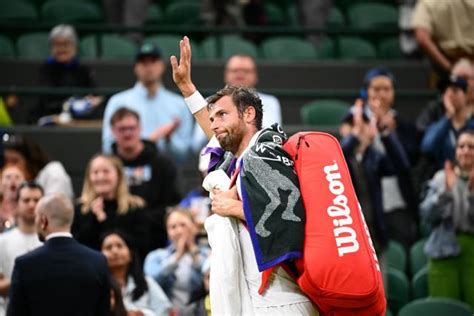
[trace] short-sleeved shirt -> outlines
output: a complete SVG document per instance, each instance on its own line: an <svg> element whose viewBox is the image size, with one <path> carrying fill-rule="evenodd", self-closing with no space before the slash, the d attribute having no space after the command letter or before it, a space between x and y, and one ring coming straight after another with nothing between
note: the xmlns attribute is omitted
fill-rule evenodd
<svg viewBox="0 0 474 316"><path fill-rule="evenodd" d="M474 56L474 1L470 0L457 0L453 1L435 0L419 0L415 8L412 20L412 28L424 28L428 30L432 36L434 41L450 59L466 56Z"/></svg>

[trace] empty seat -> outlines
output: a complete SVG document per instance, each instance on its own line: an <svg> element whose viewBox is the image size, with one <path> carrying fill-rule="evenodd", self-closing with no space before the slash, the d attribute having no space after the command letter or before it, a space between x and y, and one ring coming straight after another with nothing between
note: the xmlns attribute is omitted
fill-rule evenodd
<svg viewBox="0 0 474 316"><path fill-rule="evenodd" d="M198 24L200 20L200 3L183 1L184 2L178 1L180 2L172 2L167 5L164 11L164 23L172 25L189 25Z"/></svg>
<svg viewBox="0 0 474 316"><path fill-rule="evenodd" d="M38 20L38 15L35 8L33 4L29 3L30 2L15 0L7 1L3 0L5 1L0 1L0 22L32 22Z"/></svg>
<svg viewBox="0 0 474 316"><path fill-rule="evenodd" d="M456 300L445 298L427 298L425 299L420 299L412 301L401 309L398 316L422 316L426 315L433 316L472 316L473 312L468 304Z"/></svg>
<svg viewBox="0 0 474 316"><path fill-rule="evenodd" d="M0 36L0 58L14 58L15 56L14 44L13 43L8 37L1 35Z"/></svg>
<svg viewBox="0 0 474 316"><path fill-rule="evenodd" d="M87 2L79 1L76 2L59 0L50 0L43 4L41 10L42 16L42 20L50 22L61 23L88 22L98 22L102 20L102 16L100 8L96 4Z"/></svg>
<svg viewBox="0 0 474 316"><path fill-rule="evenodd" d="M346 24L344 15L343 14L337 7L332 7L328 18L327 25L328 28L339 27L343 26Z"/></svg>
<svg viewBox="0 0 474 316"><path fill-rule="evenodd" d="M416 273L413 278L411 283L412 293L412 297L415 299L424 298L428 296L428 269L426 265Z"/></svg>
<svg viewBox="0 0 474 316"><path fill-rule="evenodd" d="M389 266L398 270L402 272L405 272L407 257L404 247L398 242L393 240L390 240L385 254L388 266Z"/></svg>
<svg viewBox="0 0 474 316"><path fill-rule="evenodd" d="M408 303L409 299L409 284L408 279L404 273L394 268L388 267L386 273L386 294L388 306L392 312L396 315L403 306ZM420 314L421 316L426 314Z"/></svg>
<svg viewBox="0 0 474 316"><path fill-rule="evenodd" d="M307 125L318 126L339 125L342 119L347 113L349 111L350 105L344 101L331 99L327 99L325 100L318 100L307 103L302 106L300 113L303 124Z"/></svg>
<svg viewBox="0 0 474 316"><path fill-rule="evenodd" d="M285 15L283 11L278 5L271 3L265 3L264 5L264 9L268 24L273 25L278 25L289 24L286 21Z"/></svg>
<svg viewBox="0 0 474 316"><path fill-rule="evenodd" d="M302 39L294 37L283 37L275 37L265 40L261 45L261 56L266 59L275 60L309 60L316 59L317 57L316 51L312 44Z"/></svg>
<svg viewBox="0 0 474 316"><path fill-rule="evenodd" d="M18 38L17 43L17 53L19 58L28 59L34 59L38 60L45 59L49 56L50 52L49 41L49 37L48 33L38 32L40 33L28 33L23 35Z"/></svg>
<svg viewBox="0 0 474 316"><path fill-rule="evenodd" d="M428 259L424 251L424 247L426 243L426 239L424 239L417 241L410 249L410 269L411 275L415 275L418 271L427 265L428 261Z"/></svg>
<svg viewBox="0 0 474 316"><path fill-rule="evenodd" d="M146 24L157 24L162 22L163 18L163 12L161 8L156 4L151 4L148 6L147 13Z"/></svg>
<svg viewBox="0 0 474 316"><path fill-rule="evenodd" d="M360 38L354 37L341 37L337 40L338 46L337 44L338 55L340 59L350 60L367 59L375 59L377 55L374 47L371 43Z"/></svg>
<svg viewBox="0 0 474 316"><path fill-rule="evenodd" d="M179 35L163 34L164 35L160 35L150 36L145 38L144 42L148 43L152 43L159 47L162 51L163 57L166 61L170 59L168 58L173 55L177 56L179 59L180 50L179 46L179 42L183 37ZM190 43L192 48L192 52L193 58L197 58L199 55L199 50L196 43L190 39Z"/></svg>
<svg viewBox="0 0 474 316"><path fill-rule="evenodd" d="M366 29L387 28L387 27L394 28L398 27L398 10L393 6L385 4L379 3L357 3L348 8L347 13L349 24L354 27L362 29Z"/></svg>
<svg viewBox="0 0 474 316"><path fill-rule="evenodd" d="M402 51L401 53L399 38L397 37L388 37L390 38L385 38L380 41L377 46L377 49L378 57L382 59L398 59L402 58Z"/></svg>
<svg viewBox="0 0 474 316"><path fill-rule="evenodd" d="M102 59L127 60L133 60L137 48L132 41L119 35L91 35L82 39L80 45L80 53L83 58L94 58L98 57Z"/></svg>
<svg viewBox="0 0 474 316"><path fill-rule="evenodd" d="M203 40L200 46L200 57L207 59L212 59L221 58L226 59L233 55L238 54L248 55L254 58L258 58L258 51L255 45L251 42L239 37L235 35L226 35L228 36L214 37L209 37Z"/></svg>

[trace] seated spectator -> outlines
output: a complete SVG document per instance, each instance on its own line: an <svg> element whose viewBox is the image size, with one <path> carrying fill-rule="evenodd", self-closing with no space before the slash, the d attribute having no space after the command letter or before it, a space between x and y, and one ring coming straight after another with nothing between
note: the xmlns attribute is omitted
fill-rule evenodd
<svg viewBox="0 0 474 316"><path fill-rule="evenodd" d="M166 67L159 48L151 44L144 44L136 54L134 71L138 80L134 87L114 95L110 98L105 110L104 121L109 123L113 114L121 107L126 107L137 112L142 120L141 124L142 128L141 136L156 144L159 149L163 152L169 153L175 161L182 162L186 160L191 144L192 131L194 122L192 117L187 108L182 97L166 89L162 83L162 77ZM102 126L102 147L104 152L110 153L112 149L113 138L111 126L107 123Z"/></svg>
<svg viewBox="0 0 474 316"><path fill-rule="evenodd" d="M170 158L160 153L152 142L140 138L141 130L140 117L136 112L127 108L120 108L113 114L110 122L115 142L112 146L113 153L121 160L124 165L124 173L131 193L142 197L146 202L148 211L152 221L152 232L151 249L161 248L166 246L167 237L164 223L165 207L178 203L181 197L177 185L178 178L176 165Z"/></svg>
<svg viewBox="0 0 474 316"><path fill-rule="evenodd" d="M140 197L130 194L128 189L123 171L123 166L119 159L113 156L98 154L89 161L85 173L83 189L76 208L72 231L75 238L81 243L94 249L100 249L99 237L108 230L119 229L130 235L134 239L141 258L145 257L149 249L150 231L148 217L145 208L145 201Z"/></svg>
<svg viewBox="0 0 474 316"><path fill-rule="evenodd" d="M54 27L51 31L49 37L49 41L51 49L51 55L41 67L39 75L39 83L41 86L56 87L73 87L92 88L96 86L90 70L87 66L81 64L77 56L78 38L74 28L70 25L61 24ZM102 113L92 113L95 112L100 112L99 106L104 98L88 94L87 96L73 96L74 99L69 99L71 113L76 117L80 118L87 117L101 117ZM35 122L42 117L47 115L60 114L63 110L63 104L68 98L53 95L49 96L41 97L39 103L31 115L31 121Z"/></svg>
<svg viewBox="0 0 474 316"><path fill-rule="evenodd" d="M16 258L33 250L42 245L36 232L35 223L35 209L38 202L43 195L43 191L40 185L33 182L23 182L17 189L18 204L16 212L18 226L0 235L0 315L2 308L6 311L6 297L8 297L13 269Z"/></svg>
<svg viewBox="0 0 474 316"><path fill-rule="evenodd" d="M144 276L140 259L131 242L125 234L119 231L112 231L104 234L100 241L102 253L106 256L109 269L113 279L117 282L122 290L123 302L129 315L155 315L160 316L169 315L172 306L162 289L156 283L152 278Z"/></svg>
<svg viewBox="0 0 474 316"><path fill-rule="evenodd" d="M26 171L20 166L12 164L5 165L1 171L0 196L1 200L0 215L0 233L1 233L14 227L16 223L16 213L18 198L18 188L22 182L26 179Z"/></svg>
<svg viewBox="0 0 474 316"><path fill-rule="evenodd" d="M394 129L379 122L370 121L368 117L363 112L362 101L358 100L353 110L353 114L347 122L351 128L350 133L341 140L341 146L350 171L356 193L362 208L376 250L379 256L383 257L383 252L387 245L389 238L387 223L384 215L382 178L410 171L410 164L408 158L402 148ZM374 143L375 138L378 133L385 150L381 151Z"/></svg>
<svg viewBox="0 0 474 316"><path fill-rule="evenodd" d="M474 3L470 0L444 1L418 0L412 19L412 24L418 44L431 60L436 68L442 73L449 74L457 60L464 57L474 61L474 34L472 31L474 28Z"/></svg>
<svg viewBox="0 0 474 316"><path fill-rule="evenodd" d="M166 220L166 225L169 238L171 242L170 246L150 252L145 261L144 268L145 274L151 277L157 281L171 300L179 315L195 315L198 306L197 302L190 304L191 294L195 292L203 286L202 266L209 253L209 248L197 246L195 240L197 230L191 213L185 209L178 207L171 209Z"/></svg>
<svg viewBox="0 0 474 316"><path fill-rule="evenodd" d="M427 194L420 206L422 220L433 228L425 247L425 251L429 258L428 271L428 287L430 296L448 297L464 301L474 308L474 179L474 130L466 130L459 133L455 150L455 163L447 160L444 165L444 170L438 171L430 182Z"/></svg>
<svg viewBox="0 0 474 316"><path fill-rule="evenodd" d="M71 180L64 167L59 161L50 160L42 149L35 143L26 137L19 135L11 135L5 134L3 140L5 163L18 164L27 170L27 180L34 180L43 187L45 196L55 193L61 193L73 200L74 194Z"/></svg>
<svg viewBox="0 0 474 316"><path fill-rule="evenodd" d="M459 77L451 76L446 83L446 89L443 96L443 101L445 109L445 115L437 121L431 124L426 131L422 141L421 148L422 152L432 158L435 163L436 170L443 168L445 160L453 160L455 151L455 140L461 131L468 128L474 128L474 119L472 116L472 108L467 103L467 84L465 80Z"/></svg>
<svg viewBox="0 0 474 316"><path fill-rule="evenodd" d="M418 131L422 134L425 132L428 126L442 118L445 114L445 107L443 101L444 95L446 92L446 86L445 88L446 80L440 82L440 89L443 93L434 100L429 102L418 116L416 120L416 126ZM474 111L474 64L466 59L460 59L454 66L451 75L464 79L467 83L467 103Z"/></svg>

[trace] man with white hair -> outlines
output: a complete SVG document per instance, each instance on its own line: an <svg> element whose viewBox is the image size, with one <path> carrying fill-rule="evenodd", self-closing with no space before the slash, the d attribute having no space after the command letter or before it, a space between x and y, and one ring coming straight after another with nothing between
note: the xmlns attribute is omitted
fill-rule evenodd
<svg viewBox="0 0 474 316"><path fill-rule="evenodd" d="M108 315L110 304L110 295L109 274L105 257L100 253L81 245L73 239L70 230L74 215L74 209L70 199L61 194L54 194L42 198L35 209L35 225L40 238L45 239L45 245L16 259L12 278L7 316L20 315Z"/></svg>

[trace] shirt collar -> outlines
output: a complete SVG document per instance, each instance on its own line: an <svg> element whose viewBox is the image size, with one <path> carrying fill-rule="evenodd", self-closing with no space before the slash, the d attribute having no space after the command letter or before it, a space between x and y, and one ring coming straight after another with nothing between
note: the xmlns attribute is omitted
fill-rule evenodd
<svg viewBox="0 0 474 316"><path fill-rule="evenodd" d="M47 238L44 239L49 240L53 238L62 237L66 237L71 238L73 237L71 233L69 232L55 232L57 233L52 233L45 237Z"/></svg>
<svg viewBox="0 0 474 316"><path fill-rule="evenodd" d="M137 81L134 86L133 89L134 91L144 97L149 98L148 91L145 87L141 82ZM161 84L158 89L154 97L152 98L157 98L161 93L164 89L164 88L163 84Z"/></svg>

